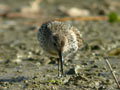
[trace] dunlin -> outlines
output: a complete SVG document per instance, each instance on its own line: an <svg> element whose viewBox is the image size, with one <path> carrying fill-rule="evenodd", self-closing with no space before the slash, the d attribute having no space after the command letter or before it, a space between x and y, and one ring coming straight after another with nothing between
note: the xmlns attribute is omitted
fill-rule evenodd
<svg viewBox="0 0 120 90"><path fill-rule="evenodd" d="M60 77L60 74L62 77L63 73L63 55L66 53L76 52L82 45L83 44L80 32L77 28L74 27L69 24L63 22L57 21L50 21L48 22L47 22L41 25L41 26L38 31L38 39L40 43L40 45L43 49L48 54L52 56L57 58L58 62L58 74ZM61 71L61 74L59 73ZM59 65L60 63L60 67ZM61 66L61 70L60 69Z"/></svg>

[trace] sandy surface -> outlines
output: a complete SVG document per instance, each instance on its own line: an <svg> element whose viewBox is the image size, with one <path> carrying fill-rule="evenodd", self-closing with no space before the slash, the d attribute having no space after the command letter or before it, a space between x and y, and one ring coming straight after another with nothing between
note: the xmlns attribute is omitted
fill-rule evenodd
<svg viewBox="0 0 120 90"><path fill-rule="evenodd" d="M120 1L118 0L107 0L87 0L84 2L86 0L76 0L76 2L73 0L68 0L64 1L58 0L59 1L51 0L52 1L47 0L43 0L40 5L41 7L41 13L45 13L39 15L44 15L44 19L40 18L39 19L23 18L10 18L0 17L0 90L117 90L117 86L110 72L108 67L105 62L105 59L107 56L114 70L119 82L120 82L120 55L119 51L120 43L120 22L110 23L107 21L69 21L67 22L78 28L81 32L85 43L82 49L78 50L75 54L69 54L65 58L64 69L66 76L61 78L57 77L57 63L55 58L45 56L40 48L39 44L37 40L37 33L36 26L38 26L48 18L52 17L63 17L67 15L59 11L59 6L63 6L68 8L75 7L89 10L91 16L94 15L106 15L113 10L119 13L120 6L116 4ZM10 8L9 11L16 12L20 12L21 8L22 8L28 4L27 0L14 0L11 2L8 0L1 0L0 3L1 4L5 5ZM110 54L114 49L114 53L112 55ZM46 7L47 4L47 9Z"/></svg>

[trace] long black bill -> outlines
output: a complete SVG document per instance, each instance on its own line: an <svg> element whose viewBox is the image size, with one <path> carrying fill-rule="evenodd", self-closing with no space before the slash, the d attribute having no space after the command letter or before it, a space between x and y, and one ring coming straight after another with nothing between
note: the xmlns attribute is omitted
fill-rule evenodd
<svg viewBox="0 0 120 90"><path fill-rule="evenodd" d="M63 58L61 50L59 53L59 57L61 65L61 75L63 75Z"/></svg>

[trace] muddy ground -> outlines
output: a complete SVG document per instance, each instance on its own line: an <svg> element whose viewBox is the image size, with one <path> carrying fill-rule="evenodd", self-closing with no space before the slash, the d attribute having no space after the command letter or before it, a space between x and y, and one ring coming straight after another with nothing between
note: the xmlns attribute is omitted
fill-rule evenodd
<svg viewBox="0 0 120 90"><path fill-rule="evenodd" d="M117 78L120 83L120 80L120 41L120 22L111 23L107 21L66 21L69 23L78 28L81 32L85 43L83 47L74 54L69 54L65 57L64 68L65 76L61 78L57 77L57 63L55 58L45 56L42 51L37 40L37 33L36 26L40 26L42 22L46 21L48 19L68 16L66 14L59 11L59 6L64 6L68 8L75 7L82 9L86 9L90 12L89 16L102 15L106 15L113 10L119 14L120 14L120 7L118 4L120 1L118 0L63 0L65 1L59 0L42 0L40 4L41 16L43 15L44 19L42 18L32 19L34 18L25 18L17 17L9 18L0 16L0 90L118 90L117 86L107 65L105 61L106 56L108 58L115 72ZM21 8L25 6L29 6L28 0L12 0L12 2L9 0L0 0L0 5L4 5L8 7L6 11L6 9L1 10L1 13L7 12L20 12Z"/></svg>

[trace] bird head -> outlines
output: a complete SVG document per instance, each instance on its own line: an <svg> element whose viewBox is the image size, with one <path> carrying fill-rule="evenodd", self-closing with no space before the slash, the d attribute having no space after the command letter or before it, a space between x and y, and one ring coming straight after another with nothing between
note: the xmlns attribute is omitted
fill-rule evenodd
<svg viewBox="0 0 120 90"><path fill-rule="evenodd" d="M66 37L62 35L58 34L54 34L56 35L53 35L52 40L53 47L55 48L57 52L63 52L64 50L65 45L66 41Z"/></svg>

